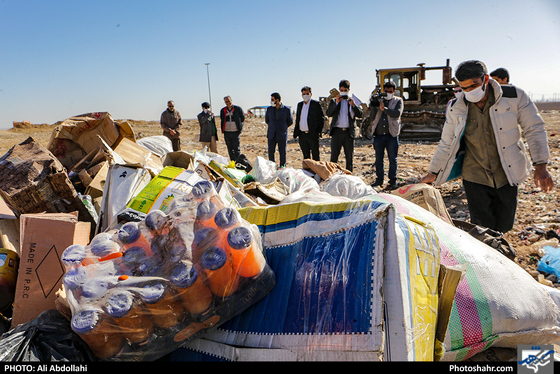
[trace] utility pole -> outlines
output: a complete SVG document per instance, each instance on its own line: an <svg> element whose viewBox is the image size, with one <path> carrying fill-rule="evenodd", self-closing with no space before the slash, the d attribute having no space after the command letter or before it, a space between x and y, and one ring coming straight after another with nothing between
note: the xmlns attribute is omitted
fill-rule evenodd
<svg viewBox="0 0 560 374"><path fill-rule="evenodd" d="M205 63L205 64L207 68L207 76L208 82L209 100L210 106L212 109L212 102L211 95L210 84L209 71L209 67L210 63Z"/></svg>

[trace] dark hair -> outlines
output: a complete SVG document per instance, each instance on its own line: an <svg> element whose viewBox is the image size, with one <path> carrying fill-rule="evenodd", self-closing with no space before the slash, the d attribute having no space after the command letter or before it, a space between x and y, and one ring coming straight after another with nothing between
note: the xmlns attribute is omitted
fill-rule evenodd
<svg viewBox="0 0 560 374"><path fill-rule="evenodd" d="M271 97L273 97L278 100L281 100L281 97L279 93L275 92L271 94Z"/></svg>
<svg viewBox="0 0 560 374"><path fill-rule="evenodd" d="M394 82L390 81L386 82L385 82L383 86L384 88L391 87L396 89L396 84Z"/></svg>
<svg viewBox="0 0 560 374"><path fill-rule="evenodd" d="M507 69L503 68L499 68L490 73L490 76L495 76L501 79L506 79L506 77L509 81L509 73Z"/></svg>
<svg viewBox="0 0 560 374"><path fill-rule="evenodd" d="M478 60L469 60L463 62L459 64L456 70L456 74L455 75L458 81L464 81L470 79L479 78L483 78L487 74L487 70L486 65L482 62Z"/></svg>
<svg viewBox="0 0 560 374"><path fill-rule="evenodd" d="M210 104L208 102L204 102L201 104L202 108L210 108Z"/></svg>
<svg viewBox="0 0 560 374"><path fill-rule="evenodd" d="M307 86L305 86L301 88L301 92L306 91L310 92L310 93L312 92L311 87Z"/></svg>
<svg viewBox="0 0 560 374"><path fill-rule="evenodd" d="M342 87L349 89L350 89L350 82L347 80L341 80L339 83L339 88L344 88Z"/></svg>

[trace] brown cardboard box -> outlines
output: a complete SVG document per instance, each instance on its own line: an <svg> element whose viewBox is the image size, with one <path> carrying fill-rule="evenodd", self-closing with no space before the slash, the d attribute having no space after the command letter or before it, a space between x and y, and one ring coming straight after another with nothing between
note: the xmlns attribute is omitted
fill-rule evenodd
<svg viewBox="0 0 560 374"><path fill-rule="evenodd" d="M60 258L65 249L72 244L88 245L89 241L91 226L89 222L79 222L76 213L42 213L40 214L24 214L20 216L21 249L20 258L12 318L12 327L30 321L46 310L55 308L56 292L61 287L65 269Z"/></svg>
<svg viewBox="0 0 560 374"><path fill-rule="evenodd" d="M448 223L454 225L445 205L444 201L439 190L430 185L421 182L420 184L406 185L392 191L391 193L422 207L423 208L429 211Z"/></svg>
<svg viewBox="0 0 560 374"><path fill-rule="evenodd" d="M161 158L163 166L172 166L179 167L184 169L193 170L194 168L194 157L184 151L176 151L174 152L170 152Z"/></svg>

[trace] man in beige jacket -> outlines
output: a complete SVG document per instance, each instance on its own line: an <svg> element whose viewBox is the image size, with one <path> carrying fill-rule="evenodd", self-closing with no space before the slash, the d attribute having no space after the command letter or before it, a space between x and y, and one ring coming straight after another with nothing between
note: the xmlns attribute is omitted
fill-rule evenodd
<svg viewBox="0 0 560 374"><path fill-rule="evenodd" d="M420 182L438 185L462 177L472 223L501 232L507 232L513 227L517 205L518 186L526 179L534 167L534 183L546 193L555 186L547 168L549 153L544 123L535 106L524 91L512 85L502 86L489 77L485 63L471 59L460 64L456 71L456 77L462 89L456 101L448 110L441 138L429 168L429 172ZM528 144L532 165L522 139L522 134Z"/></svg>

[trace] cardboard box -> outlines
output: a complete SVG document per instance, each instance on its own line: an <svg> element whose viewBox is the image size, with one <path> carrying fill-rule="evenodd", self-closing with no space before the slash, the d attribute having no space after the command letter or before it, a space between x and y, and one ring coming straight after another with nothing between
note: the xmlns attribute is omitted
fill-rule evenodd
<svg viewBox="0 0 560 374"><path fill-rule="evenodd" d="M40 214L24 214L20 217L21 249L12 320L12 327L32 320L45 310L55 309L56 292L61 286L65 270L60 258L65 249L72 244L88 245L92 225L88 222L79 222L76 213L42 213Z"/></svg>
<svg viewBox="0 0 560 374"><path fill-rule="evenodd" d="M194 157L186 152L182 151L171 152L166 154L162 159L162 163L164 167L167 166L173 166L185 169L194 170Z"/></svg>
<svg viewBox="0 0 560 374"><path fill-rule="evenodd" d="M391 193L407 200L425 209L434 214L446 222L453 225L453 222L447 210L440 192L432 186L421 182L420 184L406 185L397 189L392 191Z"/></svg>
<svg viewBox="0 0 560 374"><path fill-rule="evenodd" d="M190 193L193 186L202 179L197 173L192 170L188 170L172 166L166 166L162 172L152 179L148 185L136 196L130 201L127 207L143 214L146 214L152 210L160 209L164 212L172 198Z"/></svg>

